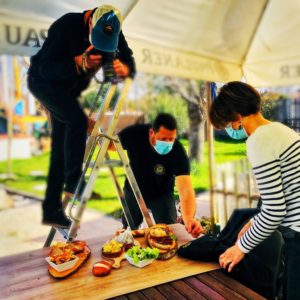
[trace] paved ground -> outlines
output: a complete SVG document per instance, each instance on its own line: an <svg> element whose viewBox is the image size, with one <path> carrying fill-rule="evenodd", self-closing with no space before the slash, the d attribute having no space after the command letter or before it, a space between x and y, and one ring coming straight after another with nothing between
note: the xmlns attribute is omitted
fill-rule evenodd
<svg viewBox="0 0 300 300"><path fill-rule="evenodd" d="M43 245L49 232L50 227L41 225L41 203L35 200L25 199L18 196L13 197L14 208L11 208L0 210L0 257L41 248ZM117 229L121 227L121 223L113 218L104 215L97 211L89 209L86 209L83 216L83 220L78 235L78 239L84 239L93 238L109 233L113 234ZM197 198L198 206L197 216L209 215L209 209L208 194L202 194ZM54 240L60 239L59 233Z"/></svg>
<svg viewBox="0 0 300 300"><path fill-rule="evenodd" d="M41 224L41 207L39 202L34 200L18 200L15 201L15 207L0 211L0 256L5 256L36 249L43 247L45 241L50 229L50 227ZM96 237L104 232L114 232L120 227L120 223L112 218L106 216L94 210L86 209L83 216L83 221L80 229L78 233L78 238L87 239L87 238ZM59 233L55 238L56 240L60 238Z"/></svg>

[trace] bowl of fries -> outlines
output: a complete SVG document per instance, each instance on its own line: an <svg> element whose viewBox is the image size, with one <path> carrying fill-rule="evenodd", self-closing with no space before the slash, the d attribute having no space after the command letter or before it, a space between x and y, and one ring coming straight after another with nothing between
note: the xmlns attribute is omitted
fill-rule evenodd
<svg viewBox="0 0 300 300"><path fill-rule="evenodd" d="M77 262L79 258L74 253L72 249L68 246L61 247L57 246L54 246L48 257L45 258L49 265L59 272L62 272L71 268L74 267Z"/></svg>

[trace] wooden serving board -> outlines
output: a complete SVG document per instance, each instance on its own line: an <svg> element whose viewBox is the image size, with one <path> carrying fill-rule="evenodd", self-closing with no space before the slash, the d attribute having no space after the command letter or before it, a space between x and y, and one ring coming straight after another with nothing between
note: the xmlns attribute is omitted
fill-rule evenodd
<svg viewBox="0 0 300 300"><path fill-rule="evenodd" d="M91 256L87 262L74 274L62 281L52 278L48 273L48 265L45 259L50 250L46 248L17 255L0 258L0 299L38 299L43 298L43 300L48 299L83 299L87 298L94 299L105 299L116 296L125 294L182 278L214 270L220 267L214 263L203 263L184 259L177 256L167 261L155 261L150 265L143 268L137 268L131 265L126 261L122 261L120 269L113 269L111 273L105 277L94 277L92 274L92 268L94 264L101 259L101 249L103 244L113 236L113 231L111 235L97 238L87 241L87 245L91 248ZM183 225L180 224L170 225L178 239L178 246L193 239L186 232ZM145 238L137 238L142 246L146 246Z"/></svg>

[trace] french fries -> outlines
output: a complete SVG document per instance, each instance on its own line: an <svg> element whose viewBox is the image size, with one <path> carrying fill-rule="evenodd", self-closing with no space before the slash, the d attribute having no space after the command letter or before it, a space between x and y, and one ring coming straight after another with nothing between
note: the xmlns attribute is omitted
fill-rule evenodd
<svg viewBox="0 0 300 300"><path fill-rule="evenodd" d="M67 262L76 258L76 254L80 253L85 250L84 249L86 245L87 244L83 241L74 241L76 242L68 243L57 242L51 249L50 254L49 252L50 261L58 265Z"/></svg>

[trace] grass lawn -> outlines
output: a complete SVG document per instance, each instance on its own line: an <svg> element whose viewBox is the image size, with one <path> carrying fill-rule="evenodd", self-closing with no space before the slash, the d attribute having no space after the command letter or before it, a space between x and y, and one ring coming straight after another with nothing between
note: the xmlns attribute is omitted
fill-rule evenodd
<svg viewBox="0 0 300 300"><path fill-rule="evenodd" d="M13 172L17 177L17 181L6 181L0 180L1 183L14 188L42 196L46 186L46 180L49 158L49 153L47 153L25 160L13 160ZM115 188L111 179L108 169L103 168L100 173L95 186L94 191L101 194L101 199L97 200L91 199L88 203L88 207L96 209L107 214L111 214L113 215L120 210L120 205L117 199ZM238 159L245 156L246 152L245 142L237 142L227 140L229 141L214 141L216 163L219 164ZM201 165L194 163L192 165L192 181L196 192L207 190L208 186L208 169L207 146L206 144L205 147L204 161ZM125 178L123 168L115 168L118 179L122 186ZM6 173L6 162L0 162L0 173ZM188 149L188 140L182 140L183 145ZM116 153L112 153L111 158L117 158Z"/></svg>

